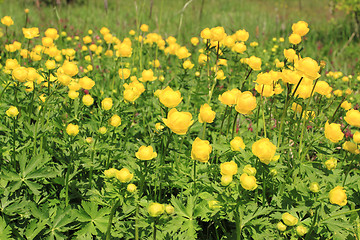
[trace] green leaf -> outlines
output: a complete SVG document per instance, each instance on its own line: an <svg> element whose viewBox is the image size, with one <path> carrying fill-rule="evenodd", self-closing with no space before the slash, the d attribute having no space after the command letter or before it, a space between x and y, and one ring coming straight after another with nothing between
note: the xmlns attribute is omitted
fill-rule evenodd
<svg viewBox="0 0 360 240"><path fill-rule="evenodd" d="M11 228L5 221L1 216L0 219L0 239L3 240L8 240L12 239L11 236Z"/></svg>

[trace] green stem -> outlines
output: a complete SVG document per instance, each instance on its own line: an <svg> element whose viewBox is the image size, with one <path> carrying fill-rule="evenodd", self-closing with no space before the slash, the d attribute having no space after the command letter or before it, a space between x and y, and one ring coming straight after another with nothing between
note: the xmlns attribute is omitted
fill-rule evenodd
<svg viewBox="0 0 360 240"><path fill-rule="evenodd" d="M156 218L153 223L153 239L156 240L156 229L157 231L156 226Z"/></svg>
<svg viewBox="0 0 360 240"><path fill-rule="evenodd" d="M197 174L196 170L197 160L194 160L193 169L194 181L193 190L193 194L196 195L196 172Z"/></svg>
<svg viewBox="0 0 360 240"><path fill-rule="evenodd" d="M5 91L11 83L11 81L9 81L0 94L0 101Z"/></svg>
<svg viewBox="0 0 360 240"><path fill-rule="evenodd" d="M241 231L242 233L242 212L240 208L240 206L237 206L235 217L236 227L236 240L241 240L242 238Z"/></svg>
<svg viewBox="0 0 360 240"><path fill-rule="evenodd" d="M16 165L17 167L16 160L16 123L17 119L16 116L13 120L13 146L12 157L14 170L16 171Z"/></svg>
<svg viewBox="0 0 360 240"><path fill-rule="evenodd" d="M117 208L120 202L120 199L118 199L113 206L111 210L109 219L107 227L106 236L106 240L110 240L111 238L111 233L112 221Z"/></svg>
<svg viewBox="0 0 360 240"><path fill-rule="evenodd" d="M234 137L235 131L237 118L239 113L237 112L236 112L233 124L232 133L232 140Z"/></svg>
<svg viewBox="0 0 360 240"><path fill-rule="evenodd" d="M68 191L69 180L70 168L69 163L67 169L67 170L65 178L65 206L67 207L69 202Z"/></svg>
<svg viewBox="0 0 360 240"><path fill-rule="evenodd" d="M139 225L138 227L139 221L139 207L138 198L136 201L137 206L136 204L135 220L135 240L139 240Z"/></svg>
<svg viewBox="0 0 360 240"><path fill-rule="evenodd" d="M228 104L225 109L221 123L220 130L220 135L222 135L222 130L223 126L227 111L228 111Z"/></svg>
<svg viewBox="0 0 360 240"><path fill-rule="evenodd" d="M344 178L342 186L344 187L346 182L346 180L351 170L352 165L356 158L354 156L353 159L351 161L345 174L345 178Z"/></svg>

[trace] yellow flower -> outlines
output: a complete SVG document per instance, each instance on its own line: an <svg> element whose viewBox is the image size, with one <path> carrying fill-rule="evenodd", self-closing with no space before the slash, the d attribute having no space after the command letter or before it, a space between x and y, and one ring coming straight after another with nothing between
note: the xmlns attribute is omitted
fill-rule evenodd
<svg viewBox="0 0 360 240"><path fill-rule="evenodd" d="M311 58L307 57L296 61L294 65L296 70L302 75L312 80L314 80L320 77L320 75L318 72L320 71L320 67L316 61Z"/></svg>
<svg viewBox="0 0 360 240"><path fill-rule="evenodd" d="M114 168L110 168L110 169L104 171L104 174L106 178L111 178L115 177L117 172L118 172L118 170Z"/></svg>
<svg viewBox="0 0 360 240"><path fill-rule="evenodd" d="M210 200L209 202L208 200L208 205L211 210L215 210L221 208L221 206L219 202L219 201L214 200Z"/></svg>
<svg viewBox="0 0 360 240"><path fill-rule="evenodd" d="M292 31L300 36L304 36L309 32L308 23L307 23L303 21L298 21L298 22L293 24L292 27Z"/></svg>
<svg viewBox="0 0 360 240"><path fill-rule="evenodd" d="M107 130L106 127L100 127L99 130L98 130L100 134L106 134Z"/></svg>
<svg viewBox="0 0 360 240"><path fill-rule="evenodd" d="M296 112L299 113L303 112L302 111L302 106L296 103L293 103L291 109Z"/></svg>
<svg viewBox="0 0 360 240"><path fill-rule="evenodd" d="M192 144L191 157L193 160L197 160L204 163L208 162L209 158L210 158L210 154L212 150L212 146L210 145L209 141L203 140L197 137Z"/></svg>
<svg viewBox="0 0 360 240"><path fill-rule="evenodd" d="M359 154L359 151L356 144L352 142L348 141L345 141L342 146L343 149L350 152L354 154Z"/></svg>
<svg viewBox="0 0 360 240"><path fill-rule="evenodd" d="M298 218L291 215L291 214L287 212L283 214L282 217L283 222L288 226L295 226L298 222Z"/></svg>
<svg viewBox="0 0 360 240"><path fill-rule="evenodd" d="M25 38L30 39L32 39L39 36L39 29L36 27L32 27L34 28L22 28L23 33Z"/></svg>
<svg viewBox="0 0 360 240"><path fill-rule="evenodd" d="M341 105L342 108L347 111L351 109L352 108L352 104L347 101L344 101Z"/></svg>
<svg viewBox="0 0 360 240"><path fill-rule="evenodd" d="M216 79L219 80L224 80L226 77L223 71L224 70L218 70L216 73Z"/></svg>
<svg viewBox="0 0 360 240"><path fill-rule="evenodd" d="M229 161L231 162L225 162L220 164L221 175L231 175L231 176L236 174L238 170L238 166L237 165L234 161Z"/></svg>
<svg viewBox="0 0 360 240"><path fill-rule="evenodd" d="M18 109L16 109L18 108L14 106L10 106L8 110L6 110L6 114L7 116L15 118L19 113Z"/></svg>
<svg viewBox="0 0 360 240"><path fill-rule="evenodd" d="M140 26L140 30L144 32L148 32L149 30L149 26L147 24L143 24Z"/></svg>
<svg viewBox="0 0 360 240"><path fill-rule="evenodd" d="M232 48L232 52L233 51L237 53L241 53L240 54L246 51L246 49L247 49L245 44L242 42L238 43L240 42L236 43L235 44Z"/></svg>
<svg viewBox="0 0 360 240"><path fill-rule="evenodd" d="M261 58L255 57L256 56L251 56L248 60L248 64L252 69L252 70L256 71L260 71L261 69L261 65L262 63Z"/></svg>
<svg viewBox="0 0 360 240"><path fill-rule="evenodd" d="M84 95L82 99L83 104L87 106L91 106L94 102L94 99L90 96L92 95L86 94L88 95Z"/></svg>
<svg viewBox="0 0 360 240"><path fill-rule="evenodd" d="M183 67L185 69L191 69L195 66L194 65L190 60L186 60L185 62L184 60Z"/></svg>
<svg viewBox="0 0 360 240"><path fill-rule="evenodd" d="M229 90L225 92L221 95L219 95L218 100L219 98L220 102L226 105L231 106L235 104L236 104L236 100L238 96L241 92L241 91L235 88L236 89Z"/></svg>
<svg viewBox="0 0 360 240"><path fill-rule="evenodd" d="M304 236L308 231L307 227L303 226L304 225L300 225L296 227L296 231L299 236Z"/></svg>
<svg viewBox="0 0 360 240"><path fill-rule="evenodd" d="M121 169L122 170L116 172L116 177L120 182L125 183L130 182L132 180L133 176L127 168L125 168Z"/></svg>
<svg viewBox="0 0 360 240"><path fill-rule="evenodd" d="M318 81L316 85L314 90L318 93L325 96L331 93L332 89L332 87L330 87L328 83L324 81Z"/></svg>
<svg viewBox="0 0 360 240"><path fill-rule="evenodd" d="M245 145L242 138L240 137L235 137L234 139L230 141L231 149L233 151L239 151L244 150L245 146Z"/></svg>
<svg viewBox="0 0 360 240"><path fill-rule="evenodd" d="M11 70L15 69L15 68L19 67L19 64L17 60L15 59L7 59L5 63L5 68Z"/></svg>
<svg viewBox="0 0 360 240"><path fill-rule="evenodd" d="M58 31L54 28L48 28L45 32L45 36L50 38L54 40L56 40L59 36Z"/></svg>
<svg viewBox="0 0 360 240"><path fill-rule="evenodd" d="M173 206L168 204L165 206L165 209L166 213L170 215L174 214L175 210Z"/></svg>
<svg viewBox="0 0 360 240"><path fill-rule="evenodd" d="M290 48L291 49L284 49L284 54L285 58L291 62L293 62L293 61L298 59L298 57L295 50Z"/></svg>
<svg viewBox="0 0 360 240"><path fill-rule="evenodd" d="M118 72L120 79L125 79L129 78L131 73L130 69L124 68L120 68Z"/></svg>
<svg viewBox="0 0 360 240"><path fill-rule="evenodd" d="M50 47L53 46L53 39L49 37L43 37L42 40L42 45L46 47Z"/></svg>
<svg viewBox="0 0 360 240"><path fill-rule="evenodd" d="M320 187L318 183L316 182L311 182L309 187L310 191L316 193L320 191Z"/></svg>
<svg viewBox="0 0 360 240"><path fill-rule="evenodd" d="M287 226L280 221L277 225L277 229L280 231L285 231L287 227Z"/></svg>
<svg viewBox="0 0 360 240"><path fill-rule="evenodd" d="M358 131L356 131L353 136L353 139L355 143L359 144L360 142L360 132Z"/></svg>
<svg viewBox="0 0 360 240"><path fill-rule="evenodd" d="M135 156L140 160L150 160L157 157L157 153L153 151L153 147L151 146L141 146L137 152L136 151Z"/></svg>
<svg viewBox="0 0 360 240"><path fill-rule="evenodd" d="M63 68L64 74L65 74L71 77L75 76L79 71L77 65L75 63L67 61L66 60L62 66L62 70Z"/></svg>
<svg viewBox="0 0 360 240"><path fill-rule="evenodd" d="M55 60L47 60L45 63L46 68L49 70L51 70L55 68L56 66Z"/></svg>
<svg viewBox="0 0 360 240"><path fill-rule="evenodd" d="M127 191L130 193L134 193L137 189L137 188L135 184L128 184L127 187Z"/></svg>
<svg viewBox="0 0 360 240"><path fill-rule="evenodd" d="M225 31L223 27L217 26L219 27L215 27L210 30L211 32L211 40L215 41L219 41L223 40L226 36L226 35Z"/></svg>
<svg viewBox="0 0 360 240"><path fill-rule="evenodd" d="M200 36L201 34L201 38L206 39L210 39L212 34L210 29L208 28L206 28L202 30Z"/></svg>
<svg viewBox="0 0 360 240"><path fill-rule="evenodd" d="M359 127L360 127L360 112L357 110L352 109L347 112L345 117L344 118L347 123L352 126Z"/></svg>
<svg viewBox="0 0 360 240"><path fill-rule="evenodd" d="M222 175L221 180L221 185L223 186L227 186L232 182L233 178L233 176L231 175Z"/></svg>
<svg viewBox="0 0 360 240"><path fill-rule="evenodd" d="M253 176L248 176L248 174L244 173L240 176L240 181L241 185L244 189L252 191L256 189L258 186L256 182L256 178Z"/></svg>
<svg viewBox="0 0 360 240"><path fill-rule="evenodd" d="M249 175L250 176L255 176L257 171L256 172L256 168L255 168L248 164L249 165L245 165L243 171L245 173Z"/></svg>
<svg viewBox="0 0 360 240"><path fill-rule="evenodd" d="M292 44L296 45L300 43L301 41L301 36L295 33L292 33L289 37L289 42Z"/></svg>
<svg viewBox="0 0 360 240"><path fill-rule="evenodd" d="M68 125L66 129L67 134L71 136L76 136L79 132L79 126L71 123L69 124Z"/></svg>
<svg viewBox="0 0 360 240"><path fill-rule="evenodd" d="M331 142L336 143L342 140L344 136L343 132L341 131L340 124L333 123L329 124L328 120L325 125L325 137L331 141Z"/></svg>
<svg viewBox="0 0 360 240"><path fill-rule="evenodd" d="M188 50L184 45L183 47L181 47L176 51L176 55L179 59L183 59L191 56L191 55Z"/></svg>
<svg viewBox="0 0 360 240"><path fill-rule="evenodd" d="M192 37L191 40L190 40L193 46L197 46L199 42L199 39L196 37Z"/></svg>
<svg viewBox="0 0 360 240"><path fill-rule="evenodd" d="M177 91L172 90L168 85L165 89L156 91L156 95L158 95L160 102L165 106L169 108L173 108L177 106L181 103L182 99L180 91L177 90Z"/></svg>
<svg viewBox="0 0 360 240"><path fill-rule="evenodd" d="M336 168L337 164L337 159L333 158L328 159L326 162L325 160L325 165L328 170L332 170Z"/></svg>
<svg viewBox="0 0 360 240"><path fill-rule="evenodd" d="M10 16L3 16L5 17L1 18L1 23L8 27L14 24L14 22Z"/></svg>
<svg viewBox="0 0 360 240"><path fill-rule="evenodd" d="M94 88L95 82L96 81L94 81L88 77L86 76L84 77L79 79L79 83L82 88L87 90L91 90L92 88L93 86Z"/></svg>
<svg viewBox="0 0 360 240"><path fill-rule="evenodd" d="M110 110L112 108L113 104L113 100L110 98L107 98L103 99L101 103L102 109L106 110Z"/></svg>
<svg viewBox="0 0 360 240"><path fill-rule="evenodd" d="M109 120L109 124L114 127L117 127L121 125L121 118L117 115L116 114L112 116Z"/></svg>
<svg viewBox="0 0 360 240"><path fill-rule="evenodd" d="M28 72L27 68L23 67L18 67L14 69L12 73L12 77L16 80L18 80L20 82L24 82L26 81L28 76Z"/></svg>
<svg viewBox="0 0 360 240"><path fill-rule="evenodd" d="M148 212L151 217L158 217L164 213L165 209L165 208L163 204L157 203L153 202L155 203L151 203L148 207Z"/></svg>
<svg viewBox="0 0 360 240"><path fill-rule="evenodd" d="M251 92L247 91L240 93L237 95L236 102L235 110L240 113L243 114L247 115L252 113L252 109L253 111L256 107L256 99Z"/></svg>
<svg viewBox="0 0 360 240"><path fill-rule="evenodd" d="M252 148L252 150L253 154L259 158L262 163L268 164L273 160L276 152L276 147L273 143L272 144L268 138L263 138L253 143Z"/></svg>
<svg viewBox="0 0 360 240"><path fill-rule="evenodd" d="M158 78L156 77L154 77L153 72L151 69L147 70L145 70L147 69L143 70L142 75L142 77L138 79L142 82L153 81L154 81Z"/></svg>
<svg viewBox="0 0 360 240"><path fill-rule="evenodd" d="M249 37L249 33L244 29L242 29L235 32L236 39L237 41L241 41L243 42L247 41Z"/></svg>
<svg viewBox="0 0 360 240"><path fill-rule="evenodd" d="M201 106L199 116L198 114L198 119L200 123L204 123L204 122L208 123L212 123L214 120L216 113L213 111L209 105L210 104L205 104Z"/></svg>
<svg viewBox="0 0 360 240"><path fill-rule="evenodd" d="M165 124L168 127L175 133L180 135L184 135L187 133L188 129L193 123L192 117L191 113L187 112L179 112L174 108L169 111L167 118L163 118L162 120Z"/></svg>
<svg viewBox="0 0 360 240"><path fill-rule="evenodd" d="M346 191L341 186L337 186L329 192L329 197L331 205L332 204L336 204L340 206L345 206L347 204L347 200Z"/></svg>

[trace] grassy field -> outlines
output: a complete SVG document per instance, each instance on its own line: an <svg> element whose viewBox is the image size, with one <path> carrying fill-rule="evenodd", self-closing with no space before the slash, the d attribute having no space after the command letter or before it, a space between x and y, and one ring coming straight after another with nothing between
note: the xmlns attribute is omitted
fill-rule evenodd
<svg viewBox="0 0 360 240"><path fill-rule="evenodd" d="M287 37L290 33L289 25L303 19L309 23L311 34L305 44L305 52L311 57L321 60L327 60L330 69L341 70L346 74L353 74L359 70L358 57L360 53L359 40L351 38L353 21L351 16L337 10L330 0L319 0L315 1L307 0L292 1L278 0L263 1L259 0L225 1L206 0L202 1L167 1L163 0L145 1L126 1L108 0L107 12L103 1L97 0L91 0L85 1L81 4L74 4L55 6L47 6L43 4L38 10L33 1L25 0L10 1L6 0L0 6L0 15L12 15L17 22L23 22L25 17L22 9L30 8L30 25L45 29L50 26L59 26L74 36L90 29L99 29L103 26L107 26L118 36L123 37L132 29L136 29L142 22L150 25L150 30L161 34L165 37L170 36L176 36L180 42L189 44L191 36L198 36L201 30L206 27L222 26L228 31L234 32L239 29L246 29L250 34L250 41L257 41L262 44L268 44L268 40L274 37ZM16 27L22 27L21 23Z"/></svg>

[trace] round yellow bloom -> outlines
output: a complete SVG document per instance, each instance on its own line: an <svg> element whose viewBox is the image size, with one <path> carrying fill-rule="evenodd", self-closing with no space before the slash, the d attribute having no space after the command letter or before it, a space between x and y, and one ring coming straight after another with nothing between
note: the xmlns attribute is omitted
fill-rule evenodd
<svg viewBox="0 0 360 240"><path fill-rule="evenodd" d="M20 82L24 82L26 81L28 76L28 72L27 68L23 67L18 67L14 69L12 73L12 77L16 80L18 80Z"/></svg>
<svg viewBox="0 0 360 240"><path fill-rule="evenodd" d="M256 71L260 71L261 69L261 65L262 63L261 58L255 57L256 56L251 56L248 60L248 64L252 69L252 70Z"/></svg>
<svg viewBox="0 0 360 240"><path fill-rule="evenodd" d="M217 26L219 27L215 27L210 30L211 32L211 40L214 41L219 41L223 40L226 36L226 35L225 31L223 27Z"/></svg>
<svg viewBox="0 0 360 240"><path fill-rule="evenodd" d="M249 33L244 29L242 29L235 32L236 39L237 41L241 41L243 42L247 41L249 37Z"/></svg>
<svg viewBox="0 0 360 240"><path fill-rule="evenodd" d="M191 56L191 52L190 54L188 50L185 46L181 47L176 51L176 56L180 59L182 59L187 58Z"/></svg>
<svg viewBox="0 0 360 240"><path fill-rule="evenodd" d="M248 115L246 114L251 114L252 112L256 107L256 97L254 97L252 93L248 91L247 91L240 93L237 95L236 102L235 110L240 113L243 114Z"/></svg>
<svg viewBox="0 0 360 240"><path fill-rule="evenodd" d="M151 203L148 207L148 212L151 217L158 217L164 213L165 209L165 208L163 204L157 203L153 202L155 203Z"/></svg>
<svg viewBox="0 0 360 240"><path fill-rule="evenodd" d="M356 144L352 142L348 141L345 141L342 146L343 149L350 152L354 154L359 154L359 151Z"/></svg>
<svg viewBox="0 0 360 240"><path fill-rule="evenodd" d="M25 38L30 39L32 39L39 36L39 29L36 27L32 27L34 28L22 28L23 33Z"/></svg>
<svg viewBox="0 0 360 240"><path fill-rule="evenodd" d="M210 39L211 37L211 30L208 28L206 28L202 30L200 36L201 34L201 38L206 39Z"/></svg>
<svg viewBox="0 0 360 240"><path fill-rule="evenodd" d="M292 29L293 33L298 34L300 36L304 36L309 32L308 23L307 23L304 21L298 21L298 22L293 24L292 27Z"/></svg>
<svg viewBox="0 0 360 240"><path fill-rule="evenodd" d="M300 225L296 227L296 231L299 236L304 236L308 231L307 227L303 226L304 225Z"/></svg>
<svg viewBox="0 0 360 240"><path fill-rule="evenodd" d="M352 126L359 127L360 127L360 112L357 110L352 109L347 112L345 117L344 118L347 123Z"/></svg>
<svg viewBox="0 0 360 240"><path fill-rule="evenodd" d="M341 105L342 108L347 111L351 109L352 108L352 104L347 101L344 101Z"/></svg>
<svg viewBox="0 0 360 240"><path fill-rule="evenodd" d="M210 154L212 150L212 146L210 145L209 141L203 140L197 137L192 144L191 157L193 160L197 160L204 163L208 162L209 158L210 158Z"/></svg>
<svg viewBox="0 0 360 240"><path fill-rule="evenodd" d="M191 69L195 66L194 65L190 60L186 60L185 62L184 60L183 67L185 69Z"/></svg>
<svg viewBox="0 0 360 240"><path fill-rule="evenodd" d="M227 186L231 183L233 179L233 175L222 175L221 180L221 185L223 186Z"/></svg>
<svg viewBox="0 0 360 240"><path fill-rule="evenodd" d="M93 142L93 138L92 137L88 137L84 140L89 144L91 144Z"/></svg>
<svg viewBox="0 0 360 240"><path fill-rule="evenodd" d="M103 110L110 110L112 108L113 104L113 100L110 98L106 98L102 100L101 105Z"/></svg>
<svg viewBox="0 0 360 240"><path fill-rule="evenodd" d="M324 163L326 167L328 170L332 170L336 168L337 164L337 159L333 158L328 159L325 163Z"/></svg>
<svg viewBox="0 0 360 240"><path fill-rule="evenodd" d="M14 22L10 16L3 16L5 17L1 18L1 23L8 27L14 24Z"/></svg>
<svg viewBox="0 0 360 240"><path fill-rule="evenodd" d="M180 91L177 90L177 91L172 90L168 85L166 88L162 90L158 90L156 93L156 95L158 95L160 102L165 106L169 108L173 108L177 106L181 103L182 99Z"/></svg>
<svg viewBox="0 0 360 240"><path fill-rule="evenodd" d="M328 120L325 125L325 137L331 141L331 142L336 143L342 140L344 136L343 132L341 131L340 124L333 123L329 124Z"/></svg>
<svg viewBox="0 0 360 240"><path fill-rule="evenodd" d="M79 79L79 83L82 88L87 90L91 90L93 86L94 87L95 85L95 81L94 81L88 77L86 76L84 77Z"/></svg>
<svg viewBox="0 0 360 240"><path fill-rule="evenodd" d="M117 172L118 172L118 170L114 168L110 168L110 169L104 171L104 174L106 178L111 178L115 177Z"/></svg>
<svg viewBox="0 0 360 240"><path fill-rule="evenodd" d="M63 68L64 74L65 74L71 77L75 76L79 71L77 65L75 63L67 61L66 60L62 66L62 70Z"/></svg>
<svg viewBox="0 0 360 240"><path fill-rule="evenodd" d="M72 99L76 99L79 95L79 92L78 92L74 90L70 90L68 93L68 97Z"/></svg>
<svg viewBox="0 0 360 240"><path fill-rule="evenodd" d="M313 59L309 57L307 57L296 61L294 65L296 70L302 75L312 80L314 80L320 77L320 75L318 72L320 71L320 67L317 62Z"/></svg>
<svg viewBox="0 0 360 240"><path fill-rule="evenodd" d="M292 44L296 45L300 43L301 41L301 36L295 33L292 33L289 37L289 42Z"/></svg>
<svg viewBox="0 0 360 240"><path fill-rule="evenodd" d="M125 183L130 182L132 180L133 176L127 168L125 168L121 169L122 170L116 172L116 177L120 182Z"/></svg>
<svg viewBox="0 0 360 240"><path fill-rule="evenodd" d="M98 131L99 131L100 134L106 134L107 130L107 128L105 127L100 127Z"/></svg>
<svg viewBox="0 0 360 240"><path fill-rule="evenodd" d="M14 106L10 106L8 110L6 110L6 114L7 116L15 118L19 113L18 109L16 109L18 108Z"/></svg>
<svg viewBox="0 0 360 240"><path fill-rule="evenodd" d="M220 95L219 94L218 100L219 98L220 102L226 105L231 106L235 104L236 104L236 100L238 96L241 92L241 91L235 88L236 89L229 90Z"/></svg>
<svg viewBox="0 0 360 240"><path fill-rule="evenodd" d="M242 42L239 43L240 42L235 43L231 50L237 53L241 53L240 54L246 51L246 49L247 49L245 44Z"/></svg>
<svg viewBox="0 0 360 240"><path fill-rule="evenodd" d="M231 175L231 176L236 174L238 170L238 166L237 165L234 161L229 161L231 162L225 162L220 164L221 175Z"/></svg>
<svg viewBox="0 0 360 240"><path fill-rule="evenodd" d="M289 212L285 213L282 215L282 219L284 223L288 226L295 226L298 222L298 218L293 216L289 213L287 213Z"/></svg>
<svg viewBox="0 0 360 240"><path fill-rule="evenodd" d="M55 28L48 28L45 32L45 36L50 38L54 40L55 40L59 37L58 32Z"/></svg>
<svg viewBox="0 0 360 240"><path fill-rule="evenodd" d="M143 24L140 26L140 30L144 32L148 32L149 30L149 26L147 24Z"/></svg>
<svg viewBox="0 0 360 240"><path fill-rule="evenodd" d="M7 69L12 70L20 66L19 65L19 64L17 60L15 59L7 59L5 63L6 70Z"/></svg>
<svg viewBox="0 0 360 240"><path fill-rule="evenodd" d="M190 40L193 46L197 46L199 42L199 39L196 37L192 37L191 40Z"/></svg>
<svg viewBox="0 0 360 240"><path fill-rule="evenodd" d="M128 184L127 187L127 191L130 193L134 193L137 189L137 188L135 184Z"/></svg>
<svg viewBox="0 0 360 240"><path fill-rule="evenodd" d="M187 112L179 112L174 108L169 111L167 118L163 118L162 120L165 124L168 127L175 133L180 135L184 135L187 133L188 129L193 123L192 117L191 113Z"/></svg>
<svg viewBox="0 0 360 240"><path fill-rule="evenodd" d="M316 85L314 90L318 93L325 96L331 93L332 89L332 87L330 87L328 83L324 81L318 81Z"/></svg>
<svg viewBox="0 0 360 240"><path fill-rule="evenodd" d="M136 151L135 156L140 160L150 160L157 157L157 153L153 151L153 147L151 146L141 146L137 152Z"/></svg>
<svg viewBox="0 0 360 240"><path fill-rule="evenodd" d="M71 136L76 136L79 132L79 126L71 123L69 124L68 125L66 129L67 134Z"/></svg>
<svg viewBox="0 0 360 240"><path fill-rule="evenodd" d="M109 124L114 127L117 127L121 125L121 120L120 116L119 116L115 114L115 115L112 116L109 120Z"/></svg>
<svg viewBox="0 0 360 240"><path fill-rule="evenodd" d="M45 63L46 68L49 70L51 70L55 68L56 66L55 60L47 60Z"/></svg>
<svg viewBox="0 0 360 240"><path fill-rule="evenodd" d="M311 182L309 187L310 191L316 193L320 191L320 185L316 182Z"/></svg>
<svg viewBox="0 0 360 240"><path fill-rule="evenodd" d="M296 112L299 113L303 112L302 111L302 106L296 103L293 103L291 109Z"/></svg>
<svg viewBox="0 0 360 240"><path fill-rule="evenodd" d="M120 68L118 72L120 79L125 79L129 78L131 73L130 69L124 68Z"/></svg>
<svg viewBox="0 0 360 240"><path fill-rule="evenodd" d="M287 227L287 226L280 221L277 225L277 229L280 231L285 231Z"/></svg>
<svg viewBox="0 0 360 240"><path fill-rule="evenodd" d="M158 77L154 77L153 72L151 69L147 70L145 69L144 71L143 69L142 76L143 77L139 78L139 81L144 82L151 81L155 81L157 78Z"/></svg>
<svg viewBox="0 0 360 240"><path fill-rule="evenodd" d="M360 142L360 132L358 131L356 131L353 136L353 139L355 143L359 144Z"/></svg>
<svg viewBox="0 0 360 240"><path fill-rule="evenodd" d="M284 54L285 58L289 60L291 62L292 62L296 59L297 61L298 57L295 50L290 48L291 49L284 49Z"/></svg>
<svg viewBox="0 0 360 240"><path fill-rule="evenodd" d="M170 215L174 214L175 210L173 206L168 204L167 204L165 208L166 213Z"/></svg>
<svg viewBox="0 0 360 240"><path fill-rule="evenodd" d="M252 148L252 150L253 154L259 158L262 163L268 164L273 160L276 152L276 147L273 143L272 144L268 138L263 138L253 143Z"/></svg>
<svg viewBox="0 0 360 240"><path fill-rule="evenodd" d="M346 191L340 186L338 186L336 187L330 191L329 195L330 203L332 204L336 204L340 206L345 206L347 204L347 200Z"/></svg>
<svg viewBox="0 0 360 240"><path fill-rule="evenodd" d="M248 174L244 173L240 176L240 181L241 185L244 189L252 191L256 189L258 186L256 182L256 180L255 176L249 176Z"/></svg>
<svg viewBox="0 0 360 240"><path fill-rule="evenodd" d="M94 100L91 95L87 94L88 95L84 95L82 99L83 104L87 106L91 106L94 102Z"/></svg>
<svg viewBox="0 0 360 240"><path fill-rule="evenodd" d="M234 139L230 141L231 149L233 151L239 151L244 150L245 146L245 145L242 138L240 137L235 137Z"/></svg>
<svg viewBox="0 0 360 240"><path fill-rule="evenodd" d="M204 123L204 122L208 123L212 123L214 120L216 113L213 111L209 105L210 104L205 104L201 106L199 116L198 114L198 119L200 123Z"/></svg>

